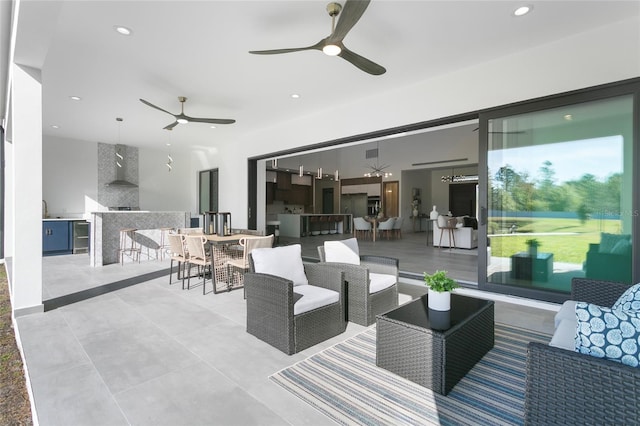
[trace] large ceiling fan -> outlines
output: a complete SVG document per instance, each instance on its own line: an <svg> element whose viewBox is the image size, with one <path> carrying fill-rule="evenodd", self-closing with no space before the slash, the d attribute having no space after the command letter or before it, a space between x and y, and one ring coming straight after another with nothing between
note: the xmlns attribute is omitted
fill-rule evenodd
<svg viewBox="0 0 640 426"><path fill-rule="evenodd" d="M320 50L330 56L339 56L351 63L363 71L373 75L380 75L386 72L385 68L351 51L344 46L343 40L351 29L358 21L370 3L370 0L347 0L343 7L338 3L332 2L327 5L327 11L332 18L332 33L327 37L315 44L307 47L279 49L272 50L252 51L248 53L265 55L286 53L309 50ZM342 14L336 25L336 18L342 11Z"/></svg>
<svg viewBox="0 0 640 426"><path fill-rule="evenodd" d="M174 114L159 107L143 99L140 99L141 102L151 107L159 110L171 115L175 117L176 121L164 127L164 129L168 130L172 130L176 125L181 124L185 124L191 122L201 123L220 124L229 124L236 123L234 119L201 118L197 118L188 116L184 114L184 104L188 98L179 95L178 99L181 104L181 110L180 114Z"/></svg>

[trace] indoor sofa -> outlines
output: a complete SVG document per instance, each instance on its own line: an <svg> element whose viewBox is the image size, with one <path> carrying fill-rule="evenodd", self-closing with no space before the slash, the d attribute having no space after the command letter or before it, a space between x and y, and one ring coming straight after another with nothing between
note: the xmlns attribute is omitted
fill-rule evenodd
<svg viewBox="0 0 640 426"><path fill-rule="evenodd" d="M451 247L469 249L477 248L478 242L477 219L468 217L451 217L441 216L435 223L433 227L433 242L434 246L447 247ZM452 231L454 243L449 241L450 237L449 230L441 227L444 226L454 228Z"/></svg>

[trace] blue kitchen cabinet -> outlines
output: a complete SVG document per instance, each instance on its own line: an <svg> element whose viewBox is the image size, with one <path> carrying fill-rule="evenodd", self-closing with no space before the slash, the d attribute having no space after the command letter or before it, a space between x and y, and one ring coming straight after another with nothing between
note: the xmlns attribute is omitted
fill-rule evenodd
<svg viewBox="0 0 640 426"><path fill-rule="evenodd" d="M71 221L43 221L43 255L68 254L72 253L72 232L73 230Z"/></svg>

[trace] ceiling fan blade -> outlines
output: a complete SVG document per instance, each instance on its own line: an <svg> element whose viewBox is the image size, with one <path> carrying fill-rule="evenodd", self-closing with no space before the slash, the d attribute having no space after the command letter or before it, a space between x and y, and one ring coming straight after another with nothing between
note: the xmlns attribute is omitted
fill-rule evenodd
<svg viewBox="0 0 640 426"><path fill-rule="evenodd" d="M305 47L293 48L277 49L269 50L253 51L249 51L249 53L254 54L265 55L278 54L295 52L309 50L321 50L323 45L324 39L314 45Z"/></svg>
<svg viewBox="0 0 640 426"><path fill-rule="evenodd" d="M168 114L175 116L176 115L163 109L159 107L154 105L147 101L143 99L138 99L143 103L151 107L159 110Z"/></svg>
<svg viewBox="0 0 640 426"><path fill-rule="evenodd" d="M367 8L371 0L347 0L339 16L334 32L329 36L328 41L330 43L336 43L342 41L347 34L351 29L359 20Z"/></svg>
<svg viewBox="0 0 640 426"><path fill-rule="evenodd" d="M373 75L380 75L386 72L385 68L351 51L342 45L340 46L342 49L339 56L351 63L363 71Z"/></svg>
<svg viewBox="0 0 640 426"><path fill-rule="evenodd" d="M205 118L196 118L185 116L184 117L190 122L206 123L215 124L232 124L236 122L236 120L232 119L227 119Z"/></svg>
<svg viewBox="0 0 640 426"><path fill-rule="evenodd" d="M170 130L172 130L175 126L179 124L177 121L174 122L164 127L163 129Z"/></svg>

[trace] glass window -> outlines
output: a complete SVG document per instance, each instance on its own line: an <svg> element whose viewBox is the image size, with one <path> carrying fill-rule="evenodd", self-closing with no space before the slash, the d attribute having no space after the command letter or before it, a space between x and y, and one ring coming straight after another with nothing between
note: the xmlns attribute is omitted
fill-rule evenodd
<svg viewBox="0 0 640 426"><path fill-rule="evenodd" d="M487 223L488 250L487 263L487 282L570 293L571 278L584 277L630 283L632 266L632 219L637 214L632 208L633 96L624 96L488 120L488 160L487 198L489 211Z"/></svg>
<svg viewBox="0 0 640 426"><path fill-rule="evenodd" d="M199 210L200 214L209 211L218 212L218 169L213 169L199 172Z"/></svg>

